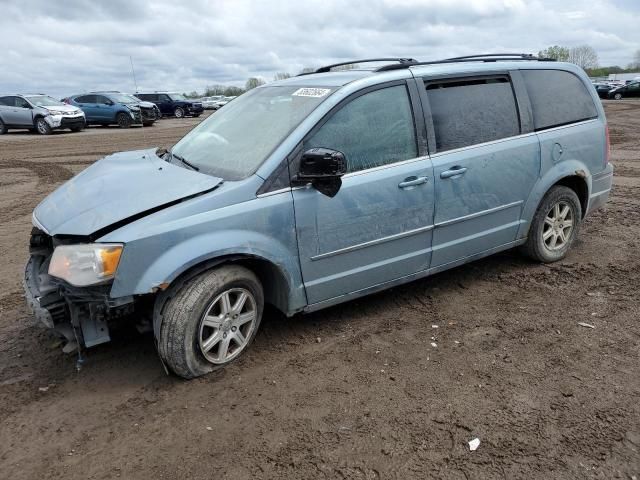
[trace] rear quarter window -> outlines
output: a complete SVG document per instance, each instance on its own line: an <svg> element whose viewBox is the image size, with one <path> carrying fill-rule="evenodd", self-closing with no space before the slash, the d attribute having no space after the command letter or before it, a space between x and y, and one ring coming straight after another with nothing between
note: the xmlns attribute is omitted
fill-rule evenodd
<svg viewBox="0 0 640 480"><path fill-rule="evenodd" d="M530 99L534 118L534 127L536 131L586 120L596 118L598 114L592 97L585 85L577 76L569 72L558 70L521 70Z"/></svg>

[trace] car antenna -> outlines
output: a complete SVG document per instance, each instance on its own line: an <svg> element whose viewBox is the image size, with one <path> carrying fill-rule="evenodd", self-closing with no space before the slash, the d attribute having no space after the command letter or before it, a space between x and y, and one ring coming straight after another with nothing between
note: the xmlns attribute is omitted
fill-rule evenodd
<svg viewBox="0 0 640 480"><path fill-rule="evenodd" d="M136 95L138 92L138 87L132 57L130 54L130 61L133 80ZM142 108L141 106L139 107L140 111L140 116L142 132L143 139L146 145L146 136L144 130L145 130L143 117L142 114Z"/></svg>

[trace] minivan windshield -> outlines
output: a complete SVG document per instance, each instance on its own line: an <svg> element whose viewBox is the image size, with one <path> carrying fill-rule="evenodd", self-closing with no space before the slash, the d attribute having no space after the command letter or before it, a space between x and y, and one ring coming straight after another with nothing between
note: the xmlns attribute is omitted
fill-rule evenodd
<svg viewBox="0 0 640 480"><path fill-rule="evenodd" d="M306 88L282 86L266 86L253 89L235 99L206 120L180 140L173 148L171 152L197 167L203 172L228 180L237 180L245 178L254 173L270 154L288 135L297 126L321 103L328 97L332 90L328 88Z"/></svg>
<svg viewBox="0 0 640 480"><path fill-rule="evenodd" d="M26 97L33 105L38 106L64 106L65 104L51 97L44 95L39 95L37 96L28 96Z"/></svg>

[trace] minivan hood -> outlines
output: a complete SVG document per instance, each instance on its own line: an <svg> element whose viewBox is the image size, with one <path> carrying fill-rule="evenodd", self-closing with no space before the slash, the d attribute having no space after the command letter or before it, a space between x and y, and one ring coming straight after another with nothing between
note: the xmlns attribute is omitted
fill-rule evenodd
<svg viewBox="0 0 640 480"><path fill-rule="evenodd" d="M73 178L62 185L47 197L36 207L34 214L36 222L51 235L68 235L89 236L116 223L124 222L182 199L212 190L222 183L222 179L183 168L166 162L154 154L156 149L150 149L112 154L98 161Z"/></svg>

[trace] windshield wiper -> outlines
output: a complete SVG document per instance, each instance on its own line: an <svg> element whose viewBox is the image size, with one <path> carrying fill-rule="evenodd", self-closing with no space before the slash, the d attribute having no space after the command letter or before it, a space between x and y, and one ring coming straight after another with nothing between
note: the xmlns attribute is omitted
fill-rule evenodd
<svg viewBox="0 0 640 480"><path fill-rule="evenodd" d="M170 158L175 158L185 165L192 169L192 170L199 171L199 167L196 166L186 160L182 157L172 152L169 152L170 156Z"/></svg>

